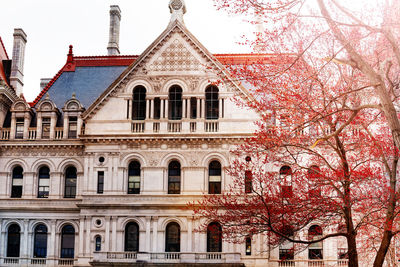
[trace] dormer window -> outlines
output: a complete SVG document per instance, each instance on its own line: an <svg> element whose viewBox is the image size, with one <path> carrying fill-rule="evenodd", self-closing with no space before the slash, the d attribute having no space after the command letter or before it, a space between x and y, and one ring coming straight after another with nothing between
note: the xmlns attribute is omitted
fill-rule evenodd
<svg viewBox="0 0 400 267"><path fill-rule="evenodd" d="M51 123L50 118L42 118L42 139L49 139L50 137L50 129Z"/></svg>
<svg viewBox="0 0 400 267"><path fill-rule="evenodd" d="M146 116L146 91L145 87L141 86L136 86L134 89L133 94L132 119L135 120L144 120Z"/></svg>
<svg viewBox="0 0 400 267"><path fill-rule="evenodd" d="M24 129L24 118L17 118L16 121L16 126L15 139L23 139Z"/></svg>
<svg viewBox="0 0 400 267"><path fill-rule="evenodd" d="M179 85L174 85L170 88L169 93L169 119L172 120L181 120L182 118L182 89Z"/></svg>
<svg viewBox="0 0 400 267"><path fill-rule="evenodd" d="M218 100L219 95L219 91L217 87L212 85L212 86L207 87L207 88L205 92L206 101L205 105L206 119L218 119L219 115L219 98Z"/></svg>
<svg viewBox="0 0 400 267"><path fill-rule="evenodd" d="M69 117L68 134L68 138L77 138L77 117Z"/></svg>

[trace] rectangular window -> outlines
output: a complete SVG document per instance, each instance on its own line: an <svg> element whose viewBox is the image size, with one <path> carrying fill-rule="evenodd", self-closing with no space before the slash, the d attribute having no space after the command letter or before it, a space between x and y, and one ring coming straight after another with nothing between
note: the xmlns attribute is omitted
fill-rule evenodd
<svg viewBox="0 0 400 267"><path fill-rule="evenodd" d="M24 118L17 118L16 122L16 126L15 139L23 139L24 125Z"/></svg>
<svg viewBox="0 0 400 267"><path fill-rule="evenodd" d="M192 119L196 119L197 117L197 98L195 97L191 97L190 100L190 118Z"/></svg>
<svg viewBox="0 0 400 267"><path fill-rule="evenodd" d="M251 249L252 251L251 246L251 239L252 238L248 237L246 239L246 254L247 256L251 255Z"/></svg>
<svg viewBox="0 0 400 267"><path fill-rule="evenodd" d="M248 170L246 171L245 172L245 193L251 193L252 191L252 172Z"/></svg>
<svg viewBox="0 0 400 267"><path fill-rule="evenodd" d="M128 179L128 194L140 194L140 176L129 176Z"/></svg>
<svg viewBox="0 0 400 267"><path fill-rule="evenodd" d="M77 138L77 117L69 117L69 123L68 134L68 138Z"/></svg>
<svg viewBox="0 0 400 267"><path fill-rule="evenodd" d="M219 175L210 175L209 178L209 194L221 194L221 176Z"/></svg>
<svg viewBox="0 0 400 267"><path fill-rule="evenodd" d="M50 118L42 118L42 139L49 139L50 137L50 127L51 123L50 122Z"/></svg>
<svg viewBox="0 0 400 267"><path fill-rule="evenodd" d="M285 261L286 260L294 260L294 249L280 248L279 251L279 260Z"/></svg>
<svg viewBox="0 0 400 267"><path fill-rule="evenodd" d="M161 115L161 110L160 105L161 107L161 102L160 97L159 99L158 97L154 99L154 119L160 119Z"/></svg>
<svg viewBox="0 0 400 267"><path fill-rule="evenodd" d="M104 171L98 171L97 189L97 191L98 194L103 194L104 190Z"/></svg>
<svg viewBox="0 0 400 267"><path fill-rule="evenodd" d="M39 185L38 194L38 198L48 198L49 194L50 179L48 178L39 178Z"/></svg>
<svg viewBox="0 0 400 267"><path fill-rule="evenodd" d="M22 176L21 178L13 178L12 181L12 188L11 197L14 198L21 198L22 194L23 182Z"/></svg>

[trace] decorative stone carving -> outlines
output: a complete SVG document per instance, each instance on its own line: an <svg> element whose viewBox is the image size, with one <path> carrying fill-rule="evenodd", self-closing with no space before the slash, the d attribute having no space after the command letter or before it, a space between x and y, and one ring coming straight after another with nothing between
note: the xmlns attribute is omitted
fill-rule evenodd
<svg viewBox="0 0 400 267"><path fill-rule="evenodd" d="M193 54L177 39L175 39L161 54L153 63L153 64L149 66L149 69L153 71L196 71L205 69L204 65L199 62Z"/></svg>

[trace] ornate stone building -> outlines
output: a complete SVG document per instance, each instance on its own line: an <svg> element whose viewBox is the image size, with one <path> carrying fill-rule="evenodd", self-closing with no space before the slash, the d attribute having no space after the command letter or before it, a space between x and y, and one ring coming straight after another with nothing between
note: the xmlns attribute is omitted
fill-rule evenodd
<svg viewBox="0 0 400 267"><path fill-rule="evenodd" d="M229 151L255 130L253 122L259 117L253 111L241 109L231 100L235 96L246 98L251 97L246 89L229 76L229 67L261 59L256 55L212 55L185 27L183 19L186 8L183 0L170 0L171 21L163 33L139 56L119 56L119 27L121 16L119 6L110 6L110 40L108 46L108 56L75 57L71 45L65 64L32 103L27 103L21 95L23 82L23 53L26 37L22 30L16 28L14 46L20 53L12 62L12 67L3 46L0 46L0 127L0 212L0 266L54 266L63 265L86 266L112 266L131 265L138 262L179 264L191 263L239 265L243 263L264 266L269 264L278 266L279 250L269 251L266 236L258 235L242 244L234 244L223 241L215 230L200 232L194 230L208 218L193 217L192 212L185 209L186 203L200 198L203 194L220 193L229 185L231 179L224 171L231 161ZM326 259L337 259L336 250L329 248L322 253ZM208 222L216 227L209 229L218 229L217 222Z"/></svg>

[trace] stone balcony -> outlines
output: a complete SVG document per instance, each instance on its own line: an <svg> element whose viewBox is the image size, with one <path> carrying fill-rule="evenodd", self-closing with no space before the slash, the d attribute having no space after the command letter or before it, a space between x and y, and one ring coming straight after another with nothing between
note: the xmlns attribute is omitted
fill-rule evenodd
<svg viewBox="0 0 400 267"><path fill-rule="evenodd" d="M207 264L205 265L214 264L229 264L229 266L240 266L240 253L232 253L206 252L202 253L188 252L94 252L91 264L93 266L117 266L116 264L126 265L130 264L139 263L171 264Z"/></svg>
<svg viewBox="0 0 400 267"><path fill-rule="evenodd" d="M348 261L347 259L327 260L329 259L313 260L307 260L297 259L295 260L270 260L268 266L275 267L348 267Z"/></svg>
<svg viewBox="0 0 400 267"><path fill-rule="evenodd" d="M73 266L76 260L77 259L61 258L28 258L18 257L20 258L12 257L3 257L5 258L0 258L0 266L4 267L13 266L19 267L24 266Z"/></svg>

